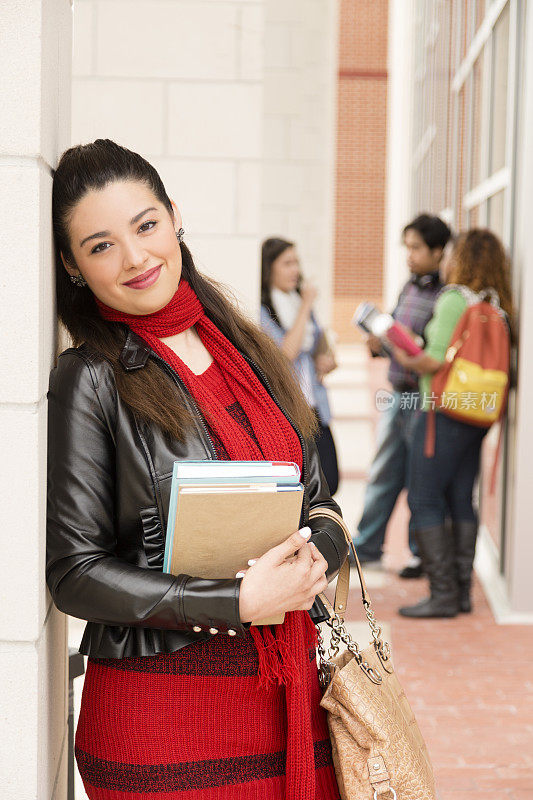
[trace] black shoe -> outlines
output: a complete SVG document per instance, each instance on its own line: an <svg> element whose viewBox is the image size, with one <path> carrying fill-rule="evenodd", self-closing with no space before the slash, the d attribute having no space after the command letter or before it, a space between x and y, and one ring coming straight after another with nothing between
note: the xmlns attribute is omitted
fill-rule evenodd
<svg viewBox="0 0 533 800"><path fill-rule="evenodd" d="M459 605L461 613L470 613L472 610L471 597L470 599L473 564L478 530L478 525L476 521L453 521L452 527L455 544L455 556L456 570L459 593Z"/></svg>
<svg viewBox="0 0 533 800"><path fill-rule="evenodd" d="M447 601L441 602L437 602L435 598L429 597L412 606L399 608L399 612L402 616L414 618L451 618L457 616L458 611L456 605L451 604Z"/></svg>
<svg viewBox="0 0 533 800"><path fill-rule="evenodd" d="M456 575L454 539L443 524L417 530L415 534L421 559L430 582L430 597L412 606L400 608L399 613L404 616L412 618L447 617L455 617L459 611L458 594L458 588Z"/></svg>
<svg viewBox="0 0 533 800"><path fill-rule="evenodd" d="M416 566L407 566L402 569L398 574L399 577L405 579L414 579L422 577L425 574L422 562Z"/></svg>

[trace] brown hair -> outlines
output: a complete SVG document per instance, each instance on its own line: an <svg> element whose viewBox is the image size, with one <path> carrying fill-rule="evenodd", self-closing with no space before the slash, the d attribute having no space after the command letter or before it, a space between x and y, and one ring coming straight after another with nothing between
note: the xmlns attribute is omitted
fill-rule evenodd
<svg viewBox="0 0 533 800"><path fill-rule="evenodd" d="M266 307L272 319L281 327L282 326L272 302L271 296L272 272L273 263L288 249L294 247L294 242L281 238L272 237L264 240L261 250L261 304Z"/></svg>
<svg viewBox="0 0 533 800"><path fill-rule="evenodd" d="M58 317L69 333L75 346L86 343L110 362L114 372L117 390L123 402L140 418L156 424L171 437L182 439L193 421L180 393L169 390L169 378L153 360L149 359L142 370L126 372L118 361L128 330L122 323L107 322L101 317L90 288L73 285L62 263L61 252L69 263L74 264L70 243L69 222L74 207L88 191L102 188L114 180L136 180L145 184L173 217L172 206L160 177L152 165L139 155L107 139L99 139L92 143L73 147L64 152L54 173L52 204L55 247L56 292ZM182 274L195 292L207 315L237 349L252 359L266 375L276 397L305 437L311 437L316 432L316 420L301 391L289 361L273 341L239 310L227 289L220 284L202 275L196 268L191 253L181 241Z"/></svg>
<svg viewBox="0 0 533 800"><path fill-rule="evenodd" d="M510 281L510 261L503 245L499 238L491 231L487 229L472 229L457 236L451 256L451 264L447 283L461 284L477 292L491 287L495 289L499 297L501 308L506 312L512 331L514 323L514 314Z"/></svg>

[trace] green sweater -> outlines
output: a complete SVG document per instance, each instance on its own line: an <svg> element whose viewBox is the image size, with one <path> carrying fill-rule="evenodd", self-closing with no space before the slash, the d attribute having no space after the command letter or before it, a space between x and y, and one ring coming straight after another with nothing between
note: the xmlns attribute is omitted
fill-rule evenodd
<svg viewBox="0 0 533 800"><path fill-rule="evenodd" d="M460 291L455 289L450 289L440 294L435 305L432 318L424 330L424 335L426 342L424 353L440 362L444 362L447 350L450 344L454 329L467 306L467 301ZM420 375L419 384L421 399L421 406L423 410L429 410L432 405L429 398L431 392L430 387L432 374Z"/></svg>

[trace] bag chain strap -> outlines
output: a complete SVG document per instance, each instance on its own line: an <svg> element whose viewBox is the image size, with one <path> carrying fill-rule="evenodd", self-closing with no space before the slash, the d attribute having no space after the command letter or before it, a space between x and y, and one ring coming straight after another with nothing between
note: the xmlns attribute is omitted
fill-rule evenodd
<svg viewBox="0 0 533 800"><path fill-rule="evenodd" d="M352 654L363 671L374 684L382 684L382 676L364 659L358 644L347 631L344 620L344 613L340 614L337 609L345 611L349 587L350 567L347 559L342 566L339 574L333 608L325 595L319 595L331 617L325 621L331 629L330 647L326 651L320 626L316 625L318 641L318 651L320 663L319 676L321 685L326 688L331 678L333 667L331 661L340 653L340 643L343 642ZM382 630L376 620L361 568L350 534L342 517L330 508L318 507L310 511L309 518L322 516L333 520L340 526L353 554L362 590L362 602L372 635L374 647L379 660L386 672L392 673L390 645L381 638ZM339 583L342 583L342 595L339 599Z"/></svg>

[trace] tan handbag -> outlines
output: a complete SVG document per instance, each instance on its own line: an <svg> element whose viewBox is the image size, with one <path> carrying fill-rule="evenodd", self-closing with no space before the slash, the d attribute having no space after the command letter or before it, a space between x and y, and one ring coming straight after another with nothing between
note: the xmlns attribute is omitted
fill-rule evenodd
<svg viewBox="0 0 533 800"><path fill-rule="evenodd" d="M321 704L327 712L336 776L342 800L435 800L436 794L433 771L427 750L413 713L395 673L388 643L383 642L380 629L376 622L362 572L348 529L340 516L330 509L321 507L311 510L310 517L324 516L334 519L342 528L354 555L362 591L362 601L373 639L372 645L362 651L346 630L344 619L349 588L350 568L347 560L339 573L333 608L325 596L320 596L330 614L326 623L331 629L330 645L327 655L320 628L317 624L320 679L324 692ZM339 654L341 641L347 648Z"/></svg>

